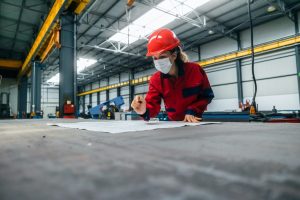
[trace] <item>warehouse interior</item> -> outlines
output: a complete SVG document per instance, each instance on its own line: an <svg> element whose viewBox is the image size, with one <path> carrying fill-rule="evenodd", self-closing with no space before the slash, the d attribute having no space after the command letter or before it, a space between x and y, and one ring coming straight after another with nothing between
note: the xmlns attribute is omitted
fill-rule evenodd
<svg viewBox="0 0 300 200"><path fill-rule="evenodd" d="M188 199L300 199L300 125L300 0L79 0L0 0L0 199ZM146 56L149 36L155 30L163 27L172 30L180 40L181 47L188 56L190 62L197 63L206 73L215 97L202 115L203 122L193 125L168 120L168 112L162 100L160 113L148 122L133 110L131 103L137 95L146 97L150 79L156 71L152 58Z"/></svg>

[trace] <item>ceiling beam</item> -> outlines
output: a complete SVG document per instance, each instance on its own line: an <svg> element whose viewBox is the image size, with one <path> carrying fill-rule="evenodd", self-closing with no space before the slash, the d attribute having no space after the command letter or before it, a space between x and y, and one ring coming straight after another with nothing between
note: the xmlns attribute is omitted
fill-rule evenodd
<svg viewBox="0 0 300 200"><path fill-rule="evenodd" d="M109 12L115 5L119 3L119 2L118 0L116 1L104 12L102 16L100 16L93 22L91 26L90 26L77 37L77 41L79 39L86 33L95 25L101 20L103 16Z"/></svg>
<svg viewBox="0 0 300 200"><path fill-rule="evenodd" d="M13 43L11 47L10 55L11 54L12 54L16 43L16 39L19 31L20 23L22 16L23 12L23 8L25 4L25 0L22 0L22 9L21 7L20 12L18 18L16 30L15 35L14 33Z"/></svg>
<svg viewBox="0 0 300 200"><path fill-rule="evenodd" d="M38 13L44 14L48 14L45 12L40 10L32 9L31 6L25 6L25 5L23 6L17 5L7 1L1 0L0 1L0 3L8 5L19 8L21 9L21 8L31 11Z"/></svg>
<svg viewBox="0 0 300 200"><path fill-rule="evenodd" d="M12 18L6 17L8 16L0 15L0 19L13 22L18 23L18 21L23 25L32 26L30 27L34 27L37 25L29 22L28 22L20 20L21 21Z"/></svg>
<svg viewBox="0 0 300 200"><path fill-rule="evenodd" d="M2 59L0 59L0 67L3 68L15 69L19 69L22 65L22 61L20 60L3 59Z"/></svg>
<svg viewBox="0 0 300 200"><path fill-rule="evenodd" d="M1 36L0 40L1 39L3 38L4 39L11 40L15 40L15 42L25 43L26 45L30 45L30 42L29 42L25 40L16 38L16 39L9 37L8 37L4 35L0 34L0 38Z"/></svg>

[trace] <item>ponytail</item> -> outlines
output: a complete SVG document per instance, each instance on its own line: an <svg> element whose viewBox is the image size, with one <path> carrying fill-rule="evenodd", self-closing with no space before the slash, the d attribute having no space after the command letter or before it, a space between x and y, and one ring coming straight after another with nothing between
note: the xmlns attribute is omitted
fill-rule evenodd
<svg viewBox="0 0 300 200"><path fill-rule="evenodd" d="M177 55L177 59L176 57L175 64L179 67L183 67L184 63L189 62L189 61L188 57L186 53L181 50L183 49L179 46L175 47L174 49L170 50L171 55L172 53L176 53Z"/></svg>

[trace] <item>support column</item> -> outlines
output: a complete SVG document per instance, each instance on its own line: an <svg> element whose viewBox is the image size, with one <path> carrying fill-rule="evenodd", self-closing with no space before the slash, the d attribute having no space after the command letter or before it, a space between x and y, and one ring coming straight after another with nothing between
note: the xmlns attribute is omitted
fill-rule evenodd
<svg viewBox="0 0 300 200"><path fill-rule="evenodd" d="M109 90L110 89L106 90L106 101L108 101L110 97L109 96ZM109 85L109 76L107 79L107 85Z"/></svg>
<svg viewBox="0 0 300 200"><path fill-rule="evenodd" d="M134 69L132 69L129 73L129 104L131 105L132 100L133 102L134 97L134 93L135 93L134 89L134 85L131 84L131 80L135 79L134 78ZM131 108L130 109L131 111Z"/></svg>
<svg viewBox="0 0 300 200"><path fill-rule="evenodd" d="M61 16L61 32L60 36L61 42L61 46L59 54L59 70L60 76L59 99L59 107L60 117L63 117L63 109L65 102L69 100L73 103L76 109L77 107L76 92L77 86L76 88L77 83L77 79L76 48L76 16L72 13L67 13Z"/></svg>
<svg viewBox="0 0 300 200"><path fill-rule="evenodd" d="M120 96L121 96L121 92L119 91L121 91L121 87L117 87L117 97ZM117 75L119 76L119 78L118 82L121 83L121 74Z"/></svg>
<svg viewBox="0 0 300 200"><path fill-rule="evenodd" d="M92 106L92 94L89 94L89 105ZM90 90L92 90L92 82L90 85Z"/></svg>
<svg viewBox="0 0 300 200"><path fill-rule="evenodd" d="M82 98L83 114L84 112L85 114L86 109L85 96L81 96Z"/></svg>
<svg viewBox="0 0 300 200"><path fill-rule="evenodd" d="M31 75L31 113L32 113L36 114L41 112L41 65L39 62L35 61L33 63Z"/></svg>
<svg viewBox="0 0 300 200"><path fill-rule="evenodd" d="M97 105L101 104L100 103L100 92L97 92Z"/></svg>
<svg viewBox="0 0 300 200"><path fill-rule="evenodd" d="M295 46L295 51L296 63L297 75L298 89L299 105L300 103L300 46L299 44ZM296 35L299 35L299 27L298 18L298 14L296 11L294 14L295 31Z"/></svg>
<svg viewBox="0 0 300 200"><path fill-rule="evenodd" d="M119 86L117 89L117 96L121 96L121 88Z"/></svg>
<svg viewBox="0 0 300 200"><path fill-rule="evenodd" d="M26 118L27 114L27 94L28 80L27 76L23 76L20 80L18 87L18 118Z"/></svg>
<svg viewBox="0 0 300 200"><path fill-rule="evenodd" d="M243 91L242 78L241 59L239 59L236 61L236 65L237 81L238 97L238 103L242 102L243 104ZM242 50L241 49L240 33L237 33L237 41L238 51Z"/></svg>
<svg viewBox="0 0 300 200"><path fill-rule="evenodd" d="M100 103L100 92L97 92L97 105L101 104ZM100 88L100 80L99 81L98 87L99 86L98 88Z"/></svg>

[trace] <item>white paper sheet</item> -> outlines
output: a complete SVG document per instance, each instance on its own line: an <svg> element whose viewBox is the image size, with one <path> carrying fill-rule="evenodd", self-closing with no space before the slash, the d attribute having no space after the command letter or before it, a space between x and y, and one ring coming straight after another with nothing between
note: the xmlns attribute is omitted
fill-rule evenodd
<svg viewBox="0 0 300 200"><path fill-rule="evenodd" d="M100 132L106 132L114 134L117 133L141 131L158 129L167 128L172 128L186 126L193 126L211 124L216 124L221 122L205 122L193 123L166 121L160 121L156 123L148 123L144 121L96 121L94 122L88 122L66 123L48 123L47 125L57 126L61 127L70 128L75 128L83 130L95 131Z"/></svg>

